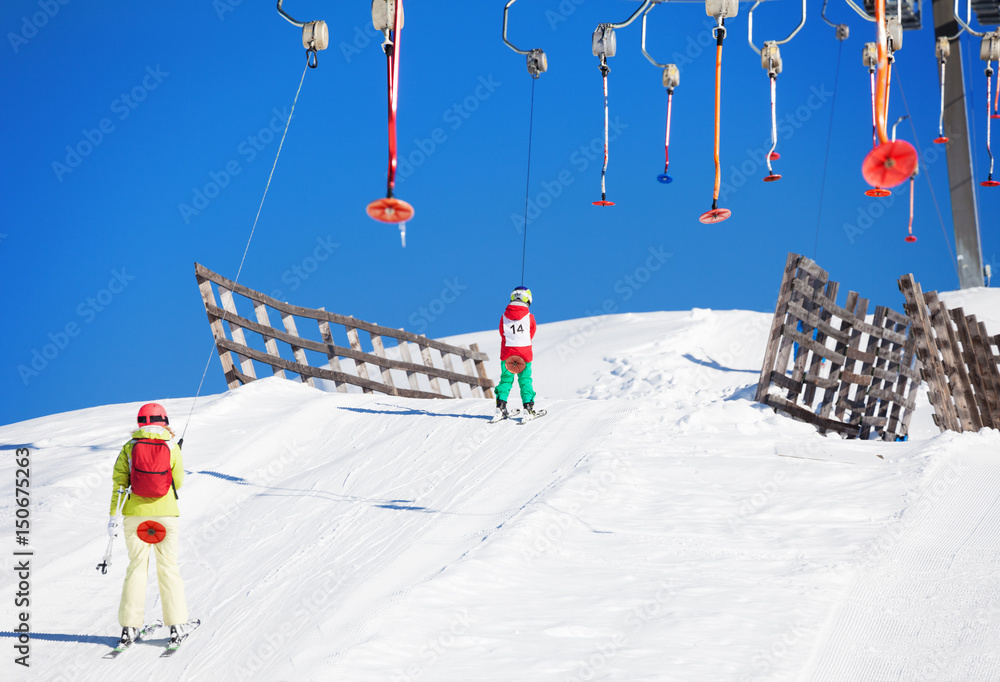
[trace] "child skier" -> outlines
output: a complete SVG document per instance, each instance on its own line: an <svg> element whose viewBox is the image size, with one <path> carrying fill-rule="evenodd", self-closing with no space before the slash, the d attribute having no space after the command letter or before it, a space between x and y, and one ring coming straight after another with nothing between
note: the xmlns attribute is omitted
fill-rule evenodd
<svg viewBox="0 0 1000 682"><path fill-rule="evenodd" d="M535 416L534 404L535 396L532 381L532 340L536 330L535 317L529 312L532 296L530 289L520 285L514 289L500 322L499 329L501 337L501 379L496 388L496 400L497 410L494 420L508 419L507 399L513 384L515 373L508 369L508 360L515 358L509 364L515 369L523 363L523 369L516 373L523 408L529 418Z"/></svg>
<svg viewBox="0 0 1000 682"><path fill-rule="evenodd" d="M176 490L182 486L184 475L180 443L174 441L165 409L156 402L141 406L137 417L138 427L121 450L114 467L109 536L117 537L121 524L117 515L119 508L124 518L124 530L129 559L119 610L119 621L123 628L119 647L128 647L144 624L145 596L150 548L155 549L157 574L163 613L163 622L170 627L171 644L175 645L184 636L184 626L188 621L188 612L177 560L179 540L179 513Z"/></svg>

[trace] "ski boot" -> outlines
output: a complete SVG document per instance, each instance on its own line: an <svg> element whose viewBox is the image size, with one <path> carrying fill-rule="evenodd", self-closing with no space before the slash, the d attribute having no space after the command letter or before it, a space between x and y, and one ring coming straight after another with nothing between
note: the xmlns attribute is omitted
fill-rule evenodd
<svg viewBox="0 0 1000 682"><path fill-rule="evenodd" d="M185 630L185 625L171 625L170 628L170 644L176 644L183 638Z"/></svg>
<svg viewBox="0 0 1000 682"><path fill-rule="evenodd" d="M496 401L496 405L497 409L493 419L498 420L508 419L509 415L507 408L507 401L497 398Z"/></svg>
<svg viewBox="0 0 1000 682"><path fill-rule="evenodd" d="M124 627L119 642L119 646L124 647L130 646L134 640L139 631L139 628L128 627Z"/></svg>
<svg viewBox="0 0 1000 682"><path fill-rule="evenodd" d="M523 408L526 413L531 417L537 416L534 409L534 403L532 400L531 402L527 402L523 404Z"/></svg>

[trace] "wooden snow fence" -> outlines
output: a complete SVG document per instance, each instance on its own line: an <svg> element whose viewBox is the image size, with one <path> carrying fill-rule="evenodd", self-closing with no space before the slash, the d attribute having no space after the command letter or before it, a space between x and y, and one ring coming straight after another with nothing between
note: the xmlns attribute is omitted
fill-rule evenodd
<svg viewBox="0 0 1000 682"><path fill-rule="evenodd" d="M921 373L929 388L928 396L934 410L933 419L942 431L977 431L982 428L1000 428L1000 354L994 348L1000 349L1000 335L990 337L983 323L973 315L966 315L962 308L949 309L939 300L936 292L923 293L911 274L898 279L899 288L906 300L905 309L913 321L912 332L916 339L916 349L921 365Z"/></svg>
<svg viewBox="0 0 1000 682"><path fill-rule="evenodd" d="M398 329L387 328L348 316L291 305L234 282L196 263L196 276L229 390L257 379L253 362L269 365L274 375L284 378L286 371L298 374L302 381L313 386L316 378L332 381L337 391L346 393L349 386L359 387L366 393L375 392L410 398L462 398L462 385L474 397L493 398L493 382L488 378L484 363L490 358L474 344L467 348L448 344ZM234 293L252 302L256 321L238 315ZM305 338L299 334L296 318L304 325L317 324L320 341ZM311 366L306 351L322 355L327 367ZM372 353L363 351L359 330L369 334ZM281 356L278 342L289 345L294 361ZM270 310L280 315L283 330L272 327ZM335 345L334 332L346 336L349 347ZM252 332L262 349L249 346L245 332ZM409 343L415 345L419 353L420 364L413 361ZM383 342L387 337L396 340L397 346L387 348ZM368 365L373 366L381 381L371 378ZM341 365L341 360L352 360L354 373L347 371L350 364ZM222 308L217 305L213 283L219 292ZM455 371L453 355L465 370ZM398 386L405 376L406 387Z"/></svg>
<svg viewBox="0 0 1000 682"><path fill-rule="evenodd" d="M786 264L757 389L755 399L796 419L813 424L823 433L833 430L850 438L869 439L872 432L884 440L890 441L905 437L915 405L915 394L920 381L912 335L908 336L909 318L882 306L875 306L872 323L866 322L869 301L850 291L843 307L836 304L839 283L829 280L829 274L810 259L796 254L789 254Z"/></svg>

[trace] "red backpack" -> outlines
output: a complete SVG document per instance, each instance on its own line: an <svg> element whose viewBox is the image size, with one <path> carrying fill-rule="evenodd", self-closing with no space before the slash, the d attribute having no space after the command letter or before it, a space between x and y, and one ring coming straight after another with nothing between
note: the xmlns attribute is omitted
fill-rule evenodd
<svg viewBox="0 0 1000 682"><path fill-rule="evenodd" d="M170 447L165 441L154 439L142 439L136 440L131 452L130 463L130 479L132 493L140 497L159 498L164 496L172 489L173 483L170 459Z"/></svg>

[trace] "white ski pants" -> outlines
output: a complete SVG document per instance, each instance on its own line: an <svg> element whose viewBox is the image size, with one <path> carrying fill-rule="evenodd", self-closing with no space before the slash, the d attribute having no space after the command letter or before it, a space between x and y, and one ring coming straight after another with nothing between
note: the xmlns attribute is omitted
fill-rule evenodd
<svg viewBox="0 0 1000 682"><path fill-rule="evenodd" d="M146 590L150 550L155 551L158 583L164 622L167 626L186 623L189 617L185 597L183 582L180 575L178 561L179 517L155 517L125 516L122 524L129 556L129 562L123 587L119 613L120 626L141 628L144 624ZM145 520L157 521L165 527L166 534L162 541L156 544L149 544L140 539L137 533L138 526Z"/></svg>

